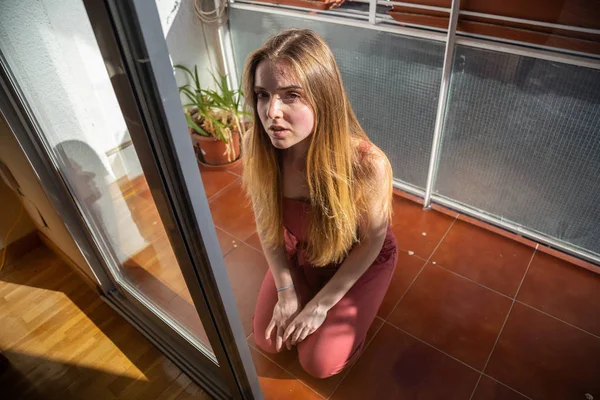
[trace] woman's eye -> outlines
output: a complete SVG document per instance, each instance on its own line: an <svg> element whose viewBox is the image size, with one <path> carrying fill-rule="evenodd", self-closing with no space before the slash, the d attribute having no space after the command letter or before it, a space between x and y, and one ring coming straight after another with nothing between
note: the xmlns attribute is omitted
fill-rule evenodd
<svg viewBox="0 0 600 400"><path fill-rule="evenodd" d="M262 92L256 92L256 95L257 99L264 99L268 97L268 95L266 93Z"/></svg>
<svg viewBox="0 0 600 400"><path fill-rule="evenodd" d="M286 94L286 99L291 100L296 100L300 98L301 97L298 93L292 92Z"/></svg>

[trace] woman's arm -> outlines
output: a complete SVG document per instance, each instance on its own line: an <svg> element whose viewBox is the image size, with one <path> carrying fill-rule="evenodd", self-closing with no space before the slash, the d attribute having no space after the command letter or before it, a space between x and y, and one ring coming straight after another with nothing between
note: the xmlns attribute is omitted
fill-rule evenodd
<svg viewBox="0 0 600 400"><path fill-rule="evenodd" d="M382 248L386 235L388 223L388 215L383 211L388 201L388 185L385 179L392 179L388 175L386 165L387 159L376 160L375 178L377 182L375 186L378 190L372 194L368 217L369 222L366 234L366 239L361 240L360 244L354 247L331 279L306 305L302 311L288 327L284 334L284 340L288 340L294 332L291 342L293 344L304 339L308 335L313 333L324 321L328 311L337 304L374 262ZM365 233L363 228L360 232Z"/></svg>
<svg viewBox="0 0 600 400"><path fill-rule="evenodd" d="M288 349L291 349L291 342L284 343L283 335L288 325L300 311L301 306L294 287L290 269L290 264L284 247L273 248L263 245L263 240L259 232L259 237L270 270L272 274L277 288L289 287L287 289L277 292L278 300L274 307L271 319L264 333L266 339L270 339L275 331L275 347L278 352L285 344ZM258 331L254 334L260 334Z"/></svg>
<svg viewBox="0 0 600 400"><path fill-rule="evenodd" d="M305 308L312 309L317 309L327 312L344 297L344 296L373 263L377 257L383 245L387 229L387 219L374 225L369 230L368 238L355 247L351 251L338 270L325 286L308 302Z"/></svg>
<svg viewBox="0 0 600 400"><path fill-rule="evenodd" d="M276 248L271 248L262 244L264 243L263 238L260 232L258 232L259 237L264 254L274 279L277 288L287 287L293 284L290 269L290 264L284 247L280 246ZM287 289L278 293L280 298L291 292L294 292L293 287L291 291Z"/></svg>

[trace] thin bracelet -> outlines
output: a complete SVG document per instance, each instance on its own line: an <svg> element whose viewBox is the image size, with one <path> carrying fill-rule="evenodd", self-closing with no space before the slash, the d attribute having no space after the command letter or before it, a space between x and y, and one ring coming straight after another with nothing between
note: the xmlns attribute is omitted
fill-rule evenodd
<svg viewBox="0 0 600 400"><path fill-rule="evenodd" d="M281 292L282 291L293 287L294 286L292 283L291 285L280 288L277 288L277 292Z"/></svg>

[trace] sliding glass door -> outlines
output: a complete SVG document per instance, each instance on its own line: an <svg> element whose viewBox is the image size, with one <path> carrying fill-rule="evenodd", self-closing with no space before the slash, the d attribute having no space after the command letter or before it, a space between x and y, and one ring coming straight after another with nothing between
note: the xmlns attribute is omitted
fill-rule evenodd
<svg viewBox="0 0 600 400"><path fill-rule="evenodd" d="M108 2L73 0L43 0L39 1L3 2L0 8L0 46L2 50L2 111L39 175L42 182L88 261L106 299L176 360L215 397L261 398L260 390L229 282L185 121L155 4L142 1Z"/></svg>

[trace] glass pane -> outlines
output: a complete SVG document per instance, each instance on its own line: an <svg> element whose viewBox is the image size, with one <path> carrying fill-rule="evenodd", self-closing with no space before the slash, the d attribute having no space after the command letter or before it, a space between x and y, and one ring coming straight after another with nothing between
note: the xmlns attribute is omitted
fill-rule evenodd
<svg viewBox="0 0 600 400"><path fill-rule="evenodd" d="M421 188L425 188L434 129L444 52L444 43L355 27L245 10L231 9L230 15L233 46L239 75L248 54L263 44L267 38L285 28L307 28L316 32L325 39L335 55L352 105L362 126L370 137L387 155L393 167L395 178Z"/></svg>
<svg viewBox="0 0 600 400"><path fill-rule="evenodd" d="M41 127L52 157L63 175L101 249L106 255L112 274L121 285L165 321L207 354L213 353L187 288L146 181L120 109L85 10L81 0L58 1L44 0L40 1L4 2L0 7L0 44L27 102Z"/></svg>
<svg viewBox="0 0 600 400"><path fill-rule="evenodd" d="M223 142L212 140L195 135L189 144L194 147L198 163L198 172L201 176L226 269L245 336L249 337L252 333L252 322L259 291L268 268L256 231L254 215L241 183L242 168L239 149L233 151L238 157L234 160L228 160ZM192 71L197 67L199 84L203 90L210 90L222 94L214 80L222 71L217 53L219 48L219 41L215 24L203 26L194 10L194 1L182 1L174 8L165 8L161 16L162 24L172 65L183 65ZM178 86L190 85L189 90L195 90L196 84L185 71L175 68L175 74ZM241 139L234 127L232 134L232 141L234 149ZM207 126L198 121L208 132L215 133L214 127ZM191 102L183 93L181 97L182 105ZM192 132L181 132L189 136Z"/></svg>
<svg viewBox="0 0 600 400"><path fill-rule="evenodd" d="M462 46L457 46L455 55L439 171L435 189L437 193L500 218L505 219L600 255L600 136L600 71L572 65Z"/></svg>

